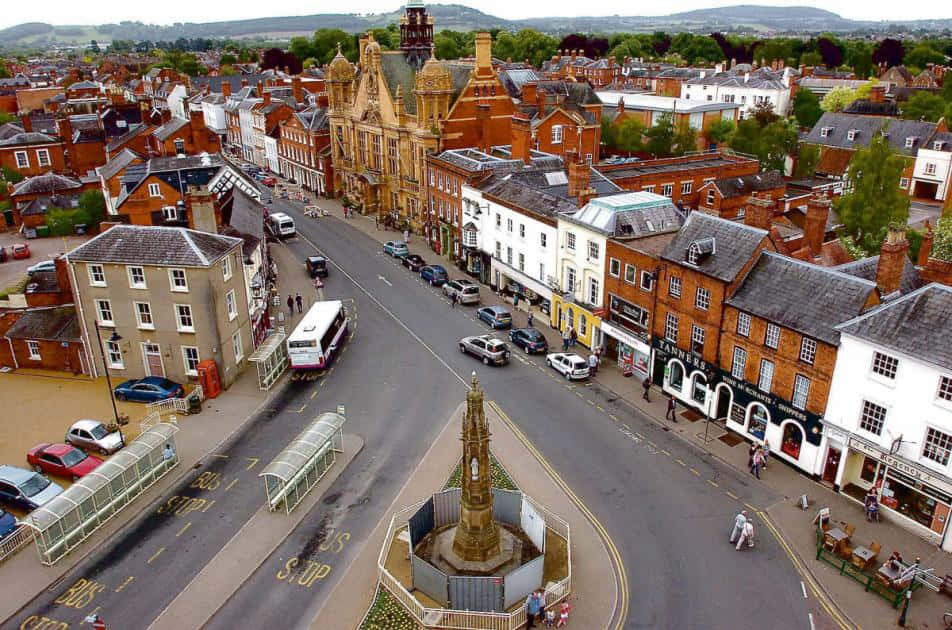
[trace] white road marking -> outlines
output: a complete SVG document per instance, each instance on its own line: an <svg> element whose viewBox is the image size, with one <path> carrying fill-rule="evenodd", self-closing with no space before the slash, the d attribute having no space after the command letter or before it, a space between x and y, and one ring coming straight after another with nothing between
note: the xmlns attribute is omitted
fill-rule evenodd
<svg viewBox="0 0 952 630"><path fill-rule="evenodd" d="M808 617L811 630L815 630L815 627L812 613L808 613Z"/></svg>
<svg viewBox="0 0 952 630"><path fill-rule="evenodd" d="M393 287L392 283L387 280L384 276L380 275L378 275L378 278L383 282L389 286Z"/></svg>
<svg viewBox="0 0 952 630"><path fill-rule="evenodd" d="M806 599L808 598L804 582L802 580L800 583L804 599Z"/></svg>

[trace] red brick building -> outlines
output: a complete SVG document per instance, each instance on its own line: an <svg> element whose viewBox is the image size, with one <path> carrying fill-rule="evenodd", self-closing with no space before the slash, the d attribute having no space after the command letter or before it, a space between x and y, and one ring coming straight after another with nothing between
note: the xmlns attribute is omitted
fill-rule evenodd
<svg viewBox="0 0 952 630"><path fill-rule="evenodd" d="M786 182L777 170L747 175L726 177L706 182L698 189L698 208L726 219L742 218L747 204L753 194L779 204L786 191Z"/></svg>
<svg viewBox="0 0 952 630"><path fill-rule="evenodd" d="M602 109L601 102L587 83L575 83L567 81L543 81L526 83L522 88L522 98L521 111L529 116L533 144L532 148L563 157L569 152L573 152L590 165L600 160L601 121Z"/></svg>
<svg viewBox="0 0 952 630"><path fill-rule="evenodd" d="M23 132L14 134L0 140L0 167L8 168L25 177L30 177L52 171L63 173L68 172L69 168L66 161L64 142L55 136L43 133L33 132L29 117L24 117L22 122Z"/></svg>
<svg viewBox="0 0 952 630"><path fill-rule="evenodd" d="M279 124L280 129L278 143L280 173L285 177L292 179L307 189L329 197L332 193L333 169L331 162L329 123L326 108L311 107L303 111L297 112Z"/></svg>
<svg viewBox="0 0 952 630"><path fill-rule="evenodd" d="M202 153L218 153L221 149L220 138L216 132L206 127L203 114L201 110L189 112L190 118L171 117L162 125L154 129L148 137L148 146L150 154L154 156L195 155Z"/></svg>

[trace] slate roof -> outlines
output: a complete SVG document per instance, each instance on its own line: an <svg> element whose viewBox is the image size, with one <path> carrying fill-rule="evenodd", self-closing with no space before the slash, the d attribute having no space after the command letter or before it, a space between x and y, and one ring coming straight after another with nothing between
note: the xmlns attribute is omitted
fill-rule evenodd
<svg viewBox="0 0 952 630"><path fill-rule="evenodd" d="M207 267L212 265L236 245L241 243L241 239L177 227L117 225L91 239L67 254L69 261L80 261L118 263L135 263L162 266Z"/></svg>
<svg viewBox="0 0 952 630"><path fill-rule="evenodd" d="M294 114L303 127L312 131L316 131L329 128L329 121L327 109L316 107L311 107L305 110Z"/></svg>
<svg viewBox="0 0 952 630"><path fill-rule="evenodd" d="M725 87L733 87L752 88L770 90L784 90L789 88L783 82L784 72L776 72L766 68L762 68L746 73L736 69L717 73L710 73L687 80L686 85L717 85Z"/></svg>
<svg viewBox="0 0 952 630"><path fill-rule="evenodd" d="M153 131L152 135L156 137L159 141L164 141L168 139L184 127L189 124L190 120L188 119L177 117L172 117L171 119Z"/></svg>
<svg viewBox="0 0 952 630"><path fill-rule="evenodd" d="M123 188L116 203L117 207L123 204L130 194L152 175L156 175L183 195L188 185L206 185L225 164L219 153L190 156L155 157L145 163L132 165L127 168L120 181Z"/></svg>
<svg viewBox="0 0 952 630"><path fill-rule="evenodd" d="M116 150L128 142L151 128L151 126L147 124L132 124L129 127L127 132L120 136L113 138L106 146L106 151L111 152Z"/></svg>
<svg viewBox="0 0 952 630"><path fill-rule="evenodd" d="M880 256L876 255L839 265L833 268L834 270L871 281L875 284ZM906 257L904 261L904 266L900 282L899 292L904 295L918 289L921 285L921 280L914 264Z"/></svg>
<svg viewBox="0 0 952 630"><path fill-rule="evenodd" d="M952 335L948 334L949 322L952 318L952 288L936 283L932 283L900 298L887 303L839 326L839 331L880 346L898 351L922 361L934 364L946 370L952 370Z"/></svg>
<svg viewBox="0 0 952 630"><path fill-rule="evenodd" d="M0 141L4 140L18 134L24 133L24 130L22 126L19 122L8 122L0 125Z"/></svg>
<svg viewBox="0 0 952 630"><path fill-rule="evenodd" d="M24 195L28 195L59 192L59 191L74 190L81 188L81 183L75 179L51 172L28 178L27 178L15 185L12 195L14 197Z"/></svg>
<svg viewBox="0 0 952 630"><path fill-rule="evenodd" d="M96 168L96 172L105 180L109 180L137 159L145 159L129 148L125 148L109 160L105 165Z"/></svg>
<svg viewBox="0 0 952 630"><path fill-rule="evenodd" d="M695 211L690 213L682 228L661 254L662 259L686 265L686 253L692 243L713 237L715 244L715 253L703 258L696 267L700 272L725 282L733 281L747 262L751 259L761 243L768 235L767 231Z"/></svg>
<svg viewBox="0 0 952 630"><path fill-rule="evenodd" d="M74 306L62 306L58 307L29 309L23 312L17 320L4 335L12 338L66 341L77 341L81 339L81 333Z"/></svg>
<svg viewBox="0 0 952 630"><path fill-rule="evenodd" d="M560 214L567 214L574 213L577 209L576 205L565 198L528 186L522 181L512 175L508 175L484 190L483 194L500 200L529 211L551 217Z"/></svg>
<svg viewBox="0 0 952 630"><path fill-rule="evenodd" d="M860 314L870 295L876 288L875 282L771 252L762 252L759 259L726 303L743 311L832 345L839 345L839 333L836 326Z"/></svg>
<svg viewBox="0 0 952 630"><path fill-rule="evenodd" d="M864 98L853 100L841 113L848 114L873 115L891 117L897 117L900 113L898 104L892 101L885 101L877 102Z"/></svg>
<svg viewBox="0 0 952 630"><path fill-rule="evenodd" d="M756 192L780 188L785 186L784 178L779 171L770 171L749 175L717 179L714 183L725 199L748 195L752 192Z"/></svg>
<svg viewBox="0 0 952 630"><path fill-rule="evenodd" d="M27 132L23 133L18 133L8 137L0 141L0 146L11 146L35 144L44 144L57 142L57 139L47 134L36 132Z"/></svg>
<svg viewBox="0 0 952 630"><path fill-rule="evenodd" d="M889 118L885 117L825 112L807 136L806 143L852 149L867 147L878 131L885 126L888 134L888 143L895 152L905 155L914 156L936 131L936 123ZM918 139L912 147L905 147L906 137L914 137ZM857 130L854 140L849 140L849 130ZM826 137L821 136L823 128L832 128Z"/></svg>

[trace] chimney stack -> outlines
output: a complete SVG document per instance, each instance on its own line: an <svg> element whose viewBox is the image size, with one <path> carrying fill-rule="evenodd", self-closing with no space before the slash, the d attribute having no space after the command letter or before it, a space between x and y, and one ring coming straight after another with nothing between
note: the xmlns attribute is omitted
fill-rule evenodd
<svg viewBox="0 0 952 630"><path fill-rule="evenodd" d="M590 168L588 164L579 162L577 153L574 149L565 152L564 159L567 167L568 185L567 193L569 197L577 198L577 203L578 207L583 207L594 194L590 184Z"/></svg>
<svg viewBox="0 0 952 630"><path fill-rule="evenodd" d="M270 105L271 101L271 92L262 92L263 103L265 106Z"/></svg>
<svg viewBox="0 0 952 630"><path fill-rule="evenodd" d="M32 121L29 114L26 113L20 116L21 125L23 128L25 133L31 133L33 130L32 125Z"/></svg>
<svg viewBox="0 0 952 630"><path fill-rule="evenodd" d="M292 91L293 97L295 102L300 104L304 103L304 99L302 85L302 81L299 75L292 78Z"/></svg>
<svg viewBox="0 0 952 630"><path fill-rule="evenodd" d="M512 140L511 155L512 159L521 159L528 166L531 162L531 123L528 117L518 112L511 117L511 130Z"/></svg>
<svg viewBox="0 0 952 630"><path fill-rule="evenodd" d="M539 120L545 116L546 106L546 94L544 90L539 90L537 87L536 92L536 101L538 112Z"/></svg>
<svg viewBox="0 0 952 630"><path fill-rule="evenodd" d="M886 85L879 84L872 86L869 96L869 101L876 103L881 103L885 101Z"/></svg>
<svg viewBox="0 0 952 630"><path fill-rule="evenodd" d="M226 100L231 96L231 84L225 77L221 84L221 92L223 96Z"/></svg>
<svg viewBox="0 0 952 630"><path fill-rule="evenodd" d="M803 244L808 247L813 255L818 255L821 251L825 239L826 227L831 206L830 200L824 196L814 196L809 199L803 232Z"/></svg>
<svg viewBox="0 0 952 630"><path fill-rule="evenodd" d="M537 84L534 82L528 82L523 85L521 95L521 99L523 103L531 103L537 101Z"/></svg>
<svg viewBox="0 0 952 630"><path fill-rule="evenodd" d="M478 74L482 70L491 70L492 66L492 61L491 50L492 40L491 35L487 32L478 32L475 38L476 64L476 70Z"/></svg>
<svg viewBox="0 0 952 630"><path fill-rule="evenodd" d="M771 200L758 197L756 193L752 193L747 205L744 218L744 223L749 226L769 231L772 225L773 213L773 204Z"/></svg>
<svg viewBox="0 0 952 630"><path fill-rule="evenodd" d="M904 228L895 229L889 227L886 238L881 247L877 270L876 281L882 300L895 293L899 290L901 280L909 245Z"/></svg>
<svg viewBox="0 0 952 630"><path fill-rule="evenodd" d="M920 246L917 259L917 264L920 268L926 266L931 255L932 247L933 247L934 235L930 224L928 220L925 220L924 232Z"/></svg>

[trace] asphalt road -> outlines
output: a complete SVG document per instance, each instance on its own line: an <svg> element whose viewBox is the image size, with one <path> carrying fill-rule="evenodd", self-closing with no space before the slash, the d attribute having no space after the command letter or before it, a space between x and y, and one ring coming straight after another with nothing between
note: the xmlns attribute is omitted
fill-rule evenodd
<svg viewBox="0 0 952 630"><path fill-rule="evenodd" d="M825 627L820 612L803 595L799 576L767 529L761 526L756 551L739 553L726 541L733 516L746 503L762 509L781 497L685 444L609 392L584 384L568 384L545 366L542 358L513 353L516 360L504 368L486 367L456 350L459 337L488 332L484 325L474 320L472 306L452 310L437 290L428 287L396 261L380 253L378 244L344 222L334 218L308 219L282 204L296 218L300 237L288 245L301 258L316 246L336 264L332 276L345 272L418 337L400 334L386 363L414 355L423 344L462 379L475 369L487 394L509 415L607 528L622 555L629 582L628 628L763 628L766 619L771 628L811 628L811 612L817 627ZM323 523L355 534L337 555L328 550L318 560L344 567L357 551L353 541L364 538L379 519L389 500L343 511L344 500L318 506L214 617L208 628L258 627L278 618L286 628L305 628L336 582L334 573L306 588L291 587L282 579L288 559L306 556ZM391 370L387 372L401 383L395 396L435 396L424 405L428 432L419 436L420 443L440 427L447 416L439 411L459 404L459 381L446 369L425 372ZM364 453L392 453L406 445L368 441ZM368 382L367 395L376 397L375 384ZM428 366L433 357L420 360Z"/></svg>

